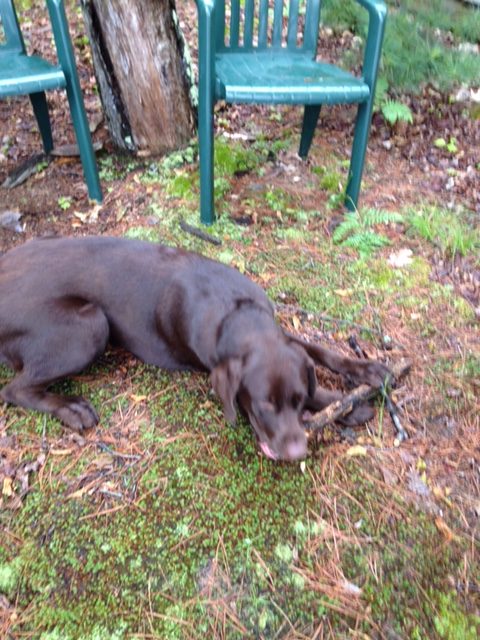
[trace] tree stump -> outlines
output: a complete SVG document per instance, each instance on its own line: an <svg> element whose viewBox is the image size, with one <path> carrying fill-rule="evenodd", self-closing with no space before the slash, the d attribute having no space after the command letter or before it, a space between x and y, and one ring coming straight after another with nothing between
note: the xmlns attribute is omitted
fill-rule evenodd
<svg viewBox="0 0 480 640"><path fill-rule="evenodd" d="M161 154L184 146L191 137L195 118L195 114L190 94L192 87L191 71L185 57L185 43L177 22L174 0L81 0L86 29L92 47L93 63L105 114L113 142L122 149L143 154Z"/></svg>

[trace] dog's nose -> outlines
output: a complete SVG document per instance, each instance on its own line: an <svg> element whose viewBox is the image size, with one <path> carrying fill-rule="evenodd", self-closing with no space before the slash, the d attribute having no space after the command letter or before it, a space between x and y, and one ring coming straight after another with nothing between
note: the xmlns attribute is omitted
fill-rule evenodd
<svg viewBox="0 0 480 640"><path fill-rule="evenodd" d="M305 434L298 434L300 435L290 438L286 444L285 451L285 459L292 461L296 460L300 460L305 458L307 453L307 440Z"/></svg>

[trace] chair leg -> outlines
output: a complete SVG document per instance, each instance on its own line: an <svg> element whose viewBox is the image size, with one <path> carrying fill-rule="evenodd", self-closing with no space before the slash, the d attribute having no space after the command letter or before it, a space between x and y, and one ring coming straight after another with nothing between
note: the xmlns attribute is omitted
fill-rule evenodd
<svg viewBox="0 0 480 640"><path fill-rule="evenodd" d="M85 111L82 94L77 72L72 44L70 39L64 5L61 0L46 0L49 12L60 65L64 72L67 83L66 88L72 118L86 182L88 187L89 197L101 202L102 194L95 157L88 122Z"/></svg>
<svg viewBox="0 0 480 640"><path fill-rule="evenodd" d="M198 123L199 151L200 191L200 217L203 224L209 225L213 223L215 218L214 205L214 144L213 121L213 104L206 90L199 100Z"/></svg>
<svg viewBox="0 0 480 640"><path fill-rule="evenodd" d="M102 194L94 150L91 138L89 127L79 83L77 77L76 82L72 81L67 83L67 94L74 128L85 178L87 184L89 197L100 202L102 201Z"/></svg>
<svg viewBox="0 0 480 640"><path fill-rule="evenodd" d="M345 199L345 204L348 210L354 211L357 207L360 190L366 152L370 127L373 102L374 101L370 100L359 104L358 109L351 155L351 159Z"/></svg>
<svg viewBox="0 0 480 640"><path fill-rule="evenodd" d="M44 92L38 92L29 95L29 96L39 128L45 153L48 154L53 150L53 141L46 97Z"/></svg>
<svg viewBox="0 0 480 640"><path fill-rule="evenodd" d="M317 124L321 108L321 105L305 105L302 129L299 151L299 156L304 159L307 157L315 131Z"/></svg>

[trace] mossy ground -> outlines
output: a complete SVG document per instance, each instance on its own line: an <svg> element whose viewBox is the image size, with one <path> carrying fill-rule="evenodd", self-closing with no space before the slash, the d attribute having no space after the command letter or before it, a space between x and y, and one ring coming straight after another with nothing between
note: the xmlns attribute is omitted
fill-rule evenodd
<svg viewBox="0 0 480 640"><path fill-rule="evenodd" d="M108 353L84 375L59 384L60 391L86 394L101 411L101 424L83 440L64 433L54 420L12 408L1 409L2 433L14 436L15 448L5 456L19 466L44 450L47 455L25 496L16 480L2 502L6 508L15 495L21 495L21 509L3 509L0 521L4 534L0 548L0 591L10 604L7 637L70 638L289 638L338 637L475 638L479 620L474 588L479 567L472 543L472 497L464 447L478 435L474 406L479 364L472 307L454 290L430 279L434 249L425 230L411 223L407 207L395 224L371 226L386 236L392 245L362 256L356 250L336 244L323 231L331 213L298 208L298 194L283 187L257 192L248 204L260 214L256 224L245 227L231 222L226 205L220 220L209 232L223 241L220 248L177 232L180 217L196 223L196 199L176 191L181 175L188 176L190 192L197 188L195 157L186 152L155 167L119 166L123 181L134 173L147 190L154 185L144 214L123 230L126 235L179 244L232 264L261 282L279 309L280 321L316 339L322 333L338 348L353 329L359 333L368 352L388 360L407 353L415 360L414 374L396 393L411 440L398 449L392 447L394 433L380 406L377 421L353 435L363 448L357 456L333 429L312 447L306 465L274 463L259 456L250 427L241 419L236 427L227 426L205 375L162 372L116 350ZM249 170L252 181L266 169L266 155L234 146L231 155L221 144L223 175L228 188L237 171ZM409 245L416 252L410 265L395 270L387 261L388 253ZM466 216L455 235L467 238L467 253L479 237ZM455 474L442 470L437 456L446 449ZM458 344L454 350L447 343L454 334ZM388 336L392 351L381 353ZM274 227L260 216L275 218Z"/></svg>
<svg viewBox="0 0 480 640"><path fill-rule="evenodd" d="M347 173L346 157L350 142L335 112L327 118L327 137L319 132L307 164L296 157L301 115L291 109L259 108L242 120L237 111L216 113L220 130L241 127L247 143L218 136L216 143L216 225L203 231L222 241L219 247L181 231L179 220L198 225L198 172L196 143L162 160L136 161L106 154L99 163L107 200L102 208L76 214L74 202L65 212L57 201L37 232L102 233L143 238L193 249L237 267L263 286L277 307L279 321L290 330L349 354L346 339L354 332L369 355L389 362L408 355L413 361L412 372L393 393L410 440L396 448L389 415L379 403L376 419L363 428L341 432L333 427L312 443L305 465L274 463L260 456L250 426L241 418L235 427L227 425L206 376L192 373L167 373L142 364L123 352L111 350L82 375L57 384L59 391L86 395L101 413L100 425L83 438L65 432L55 419L0 405L0 637L48 640L315 638L474 640L479 634L478 496L480 355L475 279L479 267L479 217L442 192L427 196L416 187L423 180L401 156L387 156L376 148L367 155L360 222L351 232L355 247L334 241L334 229L342 219L340 203ZM389 254L411 248L412 261L399 268L389 264ZM449 105L442 103L431 139L444 135L442 120ZM318 370L322 384L337 388L345 384L337 377ZM400 214L394 223L371 213L377 208ZM12 375L0 368L0 386ZM399 12L397 18L410 29L410 19ZM373 235L390 243L371 244Z"/></svg>

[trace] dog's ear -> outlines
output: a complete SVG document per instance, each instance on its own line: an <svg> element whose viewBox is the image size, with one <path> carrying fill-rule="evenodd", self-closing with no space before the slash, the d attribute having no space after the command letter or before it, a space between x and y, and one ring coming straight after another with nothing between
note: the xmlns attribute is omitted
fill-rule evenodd
<svg viewBox="0 0 480 640"><path fill-rule="evenodd" d="M305 358L306 364L305 363L307 374L307 392L309 398L313 398L315 395L317 384L314 362L307 354L304 348L300 343L296 342L287 334L290 341L290 345L304 358Z"/></svg>
<svg viewBox="0 0 480 640"><path fill-rule="evenodd" d="M221 400L223 405L225 416L228 422L234 424L236 420L236 412L235 399L240 386L242 369L242 363L240 358L230 358L223 361L214 368L211 373L211 382L214 390Z"/></svg>
<svg viewBox="0 0 480 640"><path fill-rule="evenodd" d="M308 382L307 386L308 394L309 398L314 398L316 390L317 384L315 369L313 362L309 357L307 360L307 382Z"/></svg>

